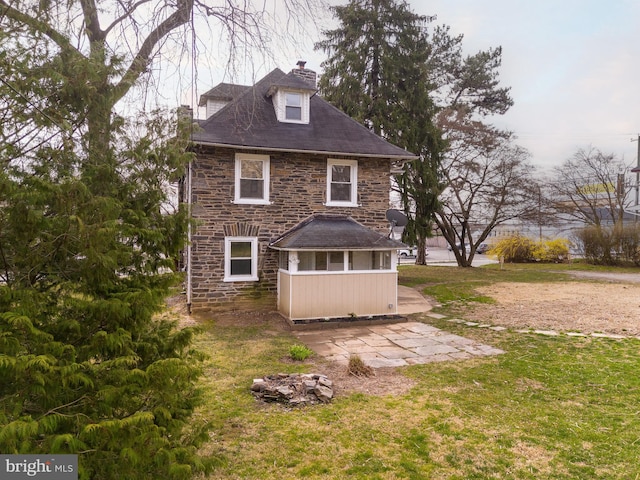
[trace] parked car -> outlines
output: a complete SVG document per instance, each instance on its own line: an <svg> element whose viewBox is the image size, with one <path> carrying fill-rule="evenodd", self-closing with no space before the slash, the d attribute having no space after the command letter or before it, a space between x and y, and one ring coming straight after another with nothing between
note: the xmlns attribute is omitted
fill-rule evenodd
<svg viewBox="0 0 640 480"><path fill-rule="evenodd" d="M402 258L414 257L417 256L417 247L409 247L405 249L399 249L398 252L398 256ZM429 251L427 247L425 247L425 256L429 256Z"/></svg>
<svg viewBox="0 0 640 480"><path fill-rule="evenodd" d="M470 245L469 243L465 243L465 252L469 252L470 250ZM459 250L461 250L461 243L457 243L456 245L456 249ZM452 245L448 245L448 250L451 251L453 250L451 246Z"/></svg>
<svg viewBox="0 0 640 480"><path fill-rule="evenodd" d="M481 243L476 250L476 253L480 254L484 254L490 249L490 245L486 243Z"/></svg>

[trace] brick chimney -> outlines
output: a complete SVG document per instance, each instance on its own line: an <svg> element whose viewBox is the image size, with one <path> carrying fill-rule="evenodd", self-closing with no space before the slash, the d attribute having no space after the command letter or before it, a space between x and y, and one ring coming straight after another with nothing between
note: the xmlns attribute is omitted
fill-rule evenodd
<svg viewBox="0 0 640 480"><path fill-rule="evenodd" d="M306 61L301 60L297 62L298 68L294 68L292 71L293 74L301 78L310 84L315 88L317 87L317 75L315 71L305 68Z"/></svg>

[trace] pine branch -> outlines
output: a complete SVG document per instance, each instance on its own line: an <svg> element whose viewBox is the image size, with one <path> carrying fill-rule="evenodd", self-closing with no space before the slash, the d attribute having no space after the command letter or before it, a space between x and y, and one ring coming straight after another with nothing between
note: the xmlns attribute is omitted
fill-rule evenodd
<svg viewBox="0 0 640 480"><path fill-rule="evenodd" d="M49 24L24 13L11 6L4 0L0 0L0 7L3 15L12 20L27 26L36 31L41 33L49 38L64 52L72 55L74 60L80 60L85 57L70 43L68 38L56 30Z"/></svg>

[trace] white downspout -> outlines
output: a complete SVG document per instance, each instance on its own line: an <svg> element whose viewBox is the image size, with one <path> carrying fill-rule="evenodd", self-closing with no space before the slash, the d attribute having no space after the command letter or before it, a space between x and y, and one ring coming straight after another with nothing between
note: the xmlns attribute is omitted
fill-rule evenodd
<svg viewBox="0 0 640 480"><path fill-rule="evenodd" d="M188 225L187 236L186 266L187 271L186 286L186 298L188 314L191 314L192 294L192 248L191 244L192 230L191 214L192 200L192 161L190 160L188 165L187 176L187 215L189 223Z"/></svg>

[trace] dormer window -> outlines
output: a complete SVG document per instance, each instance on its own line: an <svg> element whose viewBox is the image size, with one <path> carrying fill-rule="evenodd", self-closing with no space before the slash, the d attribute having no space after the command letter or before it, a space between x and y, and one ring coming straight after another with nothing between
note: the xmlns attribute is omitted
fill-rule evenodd
<svg viewBox="0 0 640 480"><path fill-rule="evenodd" d="M285 114L286 120L298 121L302 121L302 94L298 93L285 93Z"/></svg>
<svg viewBox="0 0 640 480"><path fill-rule="evenodd" d="M309 124L309 114L310 92L301 90L292 90L279 88L272 97L278 121L288 123Z"/></svg>

